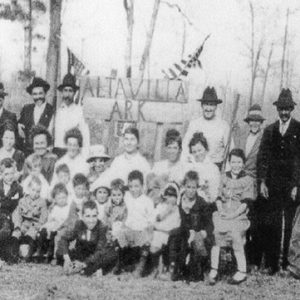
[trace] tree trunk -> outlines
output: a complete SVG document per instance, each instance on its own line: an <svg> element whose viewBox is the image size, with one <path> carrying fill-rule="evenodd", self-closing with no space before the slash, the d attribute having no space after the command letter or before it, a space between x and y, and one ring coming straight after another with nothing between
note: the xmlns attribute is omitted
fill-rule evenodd
<svg viewBox="0 0 300 300"><path fill-rule="evenodd" d="M286 12L286 17L285 30L283 43L282 47L283 47L281 63L281 67L280 82L280 91L283 87L283 81L285 69L285 56L287 43L288 29L289 13L289 7Z"/></svg>
<svg viewBox="0 0 300 300"><path fill-rule="evenodd" d="M132 64L131 66L132 60L132 43L133 35L134 15L134 0L124 0L124 7L126 12L127 24L127 31L128 29L127 37L125 53L125 73L127 78L131 78L132 74Z"/></svg>
<svg viewBox="0 0 300 300"><path fill-rule="evenodd" d="M251 20L251 57L250 55L251 63L251 85L249 101L250 105L249 106L253 105L252 104L254 91L255 79L256 76L254 74L254 55L255 49L254 36L255 32L254 23L254 10L253 5L251 1L249 1L250 12Z"/></svg>
<svg viewBox="0 0 300 300"><path fill-rule="evenodd" d="M139 67L139 75L141 80L143 79L145 70L146 63L148 59L152 42L156 22L159 9L159 7L161 0L155 0L153 9L152 14L150 26L149 31L148 31L145 45L143 53Z"/></svg>
<svg viewBox="0 0 300 300"><path fill-rule="evenodd" d="M61 24L61 20L62 0L50 0L50 27L49 40L46 63L47 62L46 78L50 85L50 89L48 93L49 98L51 103L55 102L56 96L57 87L60 68L59 69L60 63L60 42Z"/></svg>
<svg viewBox="0 0 300 300"><path fill-rule="evenodd" d="M30 73L32 68L31 64L32 44L32 0L27 0L28 8L26 15L24 27L24 69L25 73Z"/></svg>
<svg viewBox="0 0 300 300"><path fill-rule="evenodd" d="M261 101L262 107L264 104L264 100L265 94L268 78L270 68L271 64L271 60L273 51L273 44L272 44L269 52L267 64L264 76L263 88L262 90Z"/></svg>

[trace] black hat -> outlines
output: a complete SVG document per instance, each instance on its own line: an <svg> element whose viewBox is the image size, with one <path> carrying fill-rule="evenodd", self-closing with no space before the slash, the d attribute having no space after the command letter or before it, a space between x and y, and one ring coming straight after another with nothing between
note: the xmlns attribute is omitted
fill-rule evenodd
<svg viewBox="0 0 300 300"><path fill-rule="evenodd" d="M214 87L207 87L204 91L201 99L196 99L199 101L203 103L219 104L222 103L222 100L218 98Z"/></svg>
<svg viewBox="0 0 300 300"><path fill-rule="evenodd" d="M76 85L76 80L75 76L70 73L68 73L68 75L67 73L63 79L63 83L62 84L58 86L58 90L61 91L62 91L64 87L72 87L76 92L79 88L80 87Z"/></svg>
<svg viewBox="0 0 300 300"><path fill-rule="evenodd" d="M248 116L244 119L245 122L254 121L258 121L262 122L266 119L262 117L262 110L260 105L256 104L255 104L251 106L248 112Z"/></svg>
<svg viewBox="0 0 300 300"><path fill-rule="evenodd" d="M293 100L291 91L288 89L282 89L282 90L277 101L276 101L272 104L278 107L276 108L294 108L294 107L296 104Z"/></svg>
<svg viewBox="0 0 300 300"><path fill-rule="evenodd" d="M50 88L50 84L41 78L37 77L34 77L32 82L26 89L27 93L32 94L32 92L33 88L38 87L43 87L43 88L45 92L46 93Z"/></svg>
<svg viewBox="0 0 300 300"><path fill-rule="evenodd" d="M0 96L4 97L8 95L9 94L5 92L4 86L2 82L0 82Z"/></svg>

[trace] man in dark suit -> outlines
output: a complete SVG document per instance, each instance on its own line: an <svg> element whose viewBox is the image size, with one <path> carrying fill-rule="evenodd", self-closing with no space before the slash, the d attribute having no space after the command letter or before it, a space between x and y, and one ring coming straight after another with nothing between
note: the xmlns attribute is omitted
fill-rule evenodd
<svg viewBox="0 0 300 300"><path fill-rule="evenodd" d="M297 198L297 188L299 184L299 165L300 143L300 123L291 117L291 113L296 103L293 101L290 89L283 89L278 99L274 104L277 108L279 120L267 127L264 131L257 159L257 172L260 185L260 192L263 198L260 199L264 218L264 225L262 229L265 243L264 248L266 261L266 265L269 274L273 274L280 269L286 269L288 262L287 257L292 227L292 223L298 203Z"/></svg>
<svg viewBox="0 0 300 300"><path fill-rule="evenodd" d="M36 125L40 125L46 128L51 133L53 129L53 107L48 103L46 103L46 94L50 87L48 83L41 78L35 77L31 84L27 87L26 91L33 97L34 103L25 105L22 110L20 115L19 124L19 132L20 136L24 138L24 151L27 157L33 151L32 148L31 133L32 127Z"/></svg>
<svg viewBox="0 0 300 300"><path fill-rule="evenodd" d="M17 132L17 119L16 114L11 112L7 110L3 107L5 99L5 96L9 95L5 92L4 88L3 83L0 82L0 146L2 146L2 136L4 132L5 124L10 123L16 128L16 134Z"/></svg>

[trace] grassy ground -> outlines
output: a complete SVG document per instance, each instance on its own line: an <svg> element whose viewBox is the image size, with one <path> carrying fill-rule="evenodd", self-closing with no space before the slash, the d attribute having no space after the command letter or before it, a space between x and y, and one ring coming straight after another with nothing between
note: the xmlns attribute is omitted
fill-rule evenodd
<svg viewBox="0 0 300 300"><path fill-rule="evenodd" d="M52 267L48 265L22 264L14 266L4 266L0 273L0 299L30 299L34 300L59 299L126 299L234 299L300 299L300 282L290 278L282 278L278 276L273 277L257 274L249 276L247 281L238 286L230 286L224 281L219 282L216 286L212 287L203 282L187 284L183 282L172 282L153 280L149 278L145 278L137 280L133 279L131 274L123 274L120 276L114 276L109 274L101 278L94 277L86 278L79 275L67 276L63 275L61 267Z"/></svg>

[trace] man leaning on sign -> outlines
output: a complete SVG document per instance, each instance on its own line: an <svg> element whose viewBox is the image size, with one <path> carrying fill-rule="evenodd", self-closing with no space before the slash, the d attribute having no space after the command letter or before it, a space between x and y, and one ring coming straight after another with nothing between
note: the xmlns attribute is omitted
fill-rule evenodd
<svg viewBox="0 0 300 300"><path fill-rule="evenodd" d="M202 116L194 120L190 121L187 131L183 140L182 155L182 159L185 161L193 160L189 152L189 143L195 132L202 132L207 140L209 150L208 154L211 159L219 168L221 170L224 158L225 151L228 141L229 134L230 130L228 123L220 118L216 116L216 110L218 104L222 103L222 100L218 99L214 86L213 88L207 87L204 91L202 99L197 100L201 102Z"/></svg>

